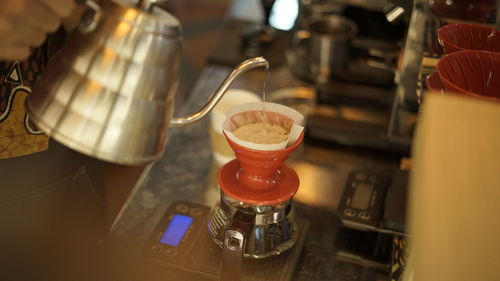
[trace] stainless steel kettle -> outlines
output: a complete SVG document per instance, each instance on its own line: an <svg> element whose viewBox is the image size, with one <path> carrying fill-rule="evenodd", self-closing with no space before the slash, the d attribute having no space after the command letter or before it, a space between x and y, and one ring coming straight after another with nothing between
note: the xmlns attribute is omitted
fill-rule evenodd
<svg viewBox="0 0 500 281"><path fill-rule="evenodd" d="M162 9L150 5L149 1L141 1L136 7L117 3L108 3L102 7L88 0L92 12L86 14L79 29L74 31L58 55L52 59L27 101L27 110L34 123L46 133L59 142L75 150L106 161L130 165L141 165L154 161L162 156L169 126L182 126L195 122L207 114L217 103L235 78L243 72L256 67L264 66L268 67L268 62L262 57L253 58L243 62L232 71L202 109L189 116L172 119L175 93L178 85L181 54L181 26L177 19Z"/></svg>

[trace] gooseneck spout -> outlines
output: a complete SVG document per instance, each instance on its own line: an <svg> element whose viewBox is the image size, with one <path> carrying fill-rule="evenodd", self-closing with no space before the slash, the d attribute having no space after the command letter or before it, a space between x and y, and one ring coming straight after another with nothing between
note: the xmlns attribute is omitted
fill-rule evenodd
<svg viewBox="0 0 500 281"><path fill-rule="evenodd" d="M255 57L244 61L235 68L233 70L225 79L219 87L211 96L209 100L205 105L205 106L195 113L191 115L179 118L175 118L170 121L170 126L174 127L178 127L188 125L197 121L204 117L208 113L213 109L225 93L234 80L241 74L251 69L264 66L267 68L269 67L269 62L265 58L261 57Z"/></svg>

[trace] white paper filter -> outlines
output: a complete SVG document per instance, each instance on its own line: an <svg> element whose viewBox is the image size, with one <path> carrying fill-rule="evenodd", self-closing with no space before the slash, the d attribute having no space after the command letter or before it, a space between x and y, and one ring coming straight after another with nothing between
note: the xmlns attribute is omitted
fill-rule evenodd
<svg viewBox="0 0 500 281"><path fill-rule="evenodd" d="M266 151L280 150L292 145L295 144L304 128L303 126L304 118L302 114L291 108L280 104L265 102L267 103L258 102L254 103L249 103L234 107L226 112L226 117L223 124L223 130L228 137L233 141L238 144L245 147L257 150ZM257 122L264 122L280 126L289 132L288 140L281 143L273 144L260 144L242 140L236 137L232 132L242 126Z"/></svg>

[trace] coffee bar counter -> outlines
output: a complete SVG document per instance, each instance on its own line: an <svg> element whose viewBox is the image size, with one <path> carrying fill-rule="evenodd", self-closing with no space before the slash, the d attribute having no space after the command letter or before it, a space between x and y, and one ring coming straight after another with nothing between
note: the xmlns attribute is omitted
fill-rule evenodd
<svg viewBox="0 0 500 281"><path fill-rule="evenodd" d="M300 179L300 188L293 200L294 208L298 217L308 225L301 249L297 249L298 259L293 260L291 272L288 277L274 280L337 280L342 281L381 280L389 280L389 273L374 266L366 266L362 261L354 262L339 258L339 252L348 242L339 241L342 226L336 212L350 172L356 170L369 171L377 173L390 173L399 166L399 158L388 154L355 150L342 146L327 144L322 144L309 140L306 132L305 140L286 163L294 168ZM142 259L146 242L159 222L165 220L164 213L179 201L202 205L211 208L218 202L219 198L216 175L219 168L213 159L208 129L209 125L209 118L205 118L201 121L189 126L170 129L166 151L162 159L151 165L133 190L111 229L111 240L127 249L128 255ZM192 90L189 100L178 114L191 113L199 109L229 72L231 68L210 63L203 71ZM177 267L161 266L157 270L170 277L162 280L218 280L214 275L198 274L186 269L190 265L182 265ZM262 70L257 69L244 75L233 84L232 88L246 89L259 94L262 90ZM267 90L277 89L281 84L299 86L299 82L295 81L285 68L272 69L267 75ZM281 267L277 266L272 270L279 271ZM197 231L207 231L204 226Z"/></svg>

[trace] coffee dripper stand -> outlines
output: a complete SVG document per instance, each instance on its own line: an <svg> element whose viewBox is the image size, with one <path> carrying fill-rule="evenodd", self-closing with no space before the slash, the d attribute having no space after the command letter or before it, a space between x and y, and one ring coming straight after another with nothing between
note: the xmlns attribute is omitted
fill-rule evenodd
<svg viewBox="0 0 500 281"><path fill-rule="evenodd" d="M247 148L236 143L225 135L229 144L234 151L237 158L222 166L218 173L218 182L220 189L220 201L211 212L209 216L208 229L212 241L222 248L222 255L219 276L219 280L240 280L243 260L259 260L267 259L280 255L293 247L300 236L305 234L304 230L299 231L299 226L292 204L292 198L299 188L299 179L295 171L284 163L290 154L299 146L303 139L303 132L296 143L286 149L274 151L262 151ZM306 222L300 224L300 226L307 228Z"/></svg>

